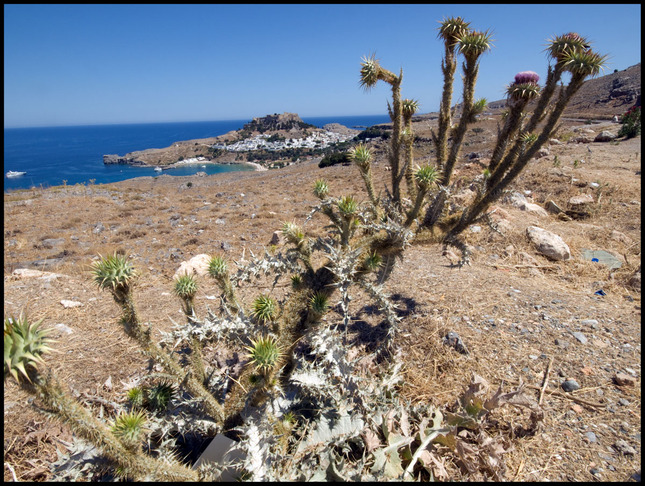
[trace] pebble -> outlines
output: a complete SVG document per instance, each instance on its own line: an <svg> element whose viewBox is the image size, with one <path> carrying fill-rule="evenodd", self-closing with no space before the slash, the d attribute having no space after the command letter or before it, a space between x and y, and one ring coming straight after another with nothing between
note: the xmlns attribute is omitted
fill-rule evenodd
<svg viewBox="0 0 645 486"><path fill-rule="evenodd" d="M619 452L626 455L634 455L637 453L636 450L625 441L621 439L618 439L614 445L614 448Z"/></svg>
<svg viewBox="0 0 645 486"><path fill-rule="evenodd" d="M630 404L631 403L627 400L623 398L620 398L618 401L619 404L625 406L629 406Z"/></svg>
<svg viewBox="0 0 645 486"><path fill-rule="evenodd" d="M73 332L73 330L69 327L64 324L60 323L53 326L57 329L62 333L67 334L72 334Z"/></svg>
<svg viewBox="0 0 645 486"><path fill-rule="evenodd" d="M574 380L565 380L561 385L562 389L566 392L570 392L575 390L580 389L580 385Z"/></svg>
<svg viewBox="0 0 645 486"><path fill-rule="evenodd" d="M580 343L585 344L587 343L587 339L585 335L583 333L579 332L573 332L572 334Z"/></svg>
<svg viewBox="0 0 645 486"><path fill-rule="evenodd" d="M590 443L595 443L597 440L596 434L594 432L590 431L588 432L586 432L585 435L587 439Z"/></svg>
<svg viewBox="0 0 645 486"><path fill-rule="evenodd" d="M581 320L581 325L590 327L593 329L597 329L598 325L598 321L595 319L587 319L582 321Z"/></svg>

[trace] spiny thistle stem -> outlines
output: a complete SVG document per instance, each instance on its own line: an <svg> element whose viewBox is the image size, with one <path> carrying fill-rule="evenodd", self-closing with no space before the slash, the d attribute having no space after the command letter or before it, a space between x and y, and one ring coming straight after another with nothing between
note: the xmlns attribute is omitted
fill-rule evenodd
<svg viewBox="0 0 645 486"><path fill-rule="evenodd" d="M449 155L443 168L440 184L444 185L448 185L466 132L470 120L474 97L474 91L478 73L477 59L467 58L464 68L464 81L462 111L460 121L454 133Z"/></svg>
<svg viewBox="0 0 645 486"><path fill-rule="evenodd" d="M420 107L416 100L406 99L402 101L402 113L404 126L403 137L405 148L405 152L406 160L404 165L405 177L409 194L412 199L415 199L417 194L417 189L414 182L413 167L414 154L413 153L414 135L412 127L412 117Z"/></svg>
<svg viewBox="0 0 645 486"><path fill-rule="evenodd" d="M438 37L443 38L444 42L445 51L441 66L444 80L438 124L438 135L433 134L433 139L435 144L437 167L442 170L447 158L447 143L451 121L451 110L454 76L457 67L456 56L456 50L458 41L461 36L469 32L469 23L458 17L445 19L440 22Z"/></svg>
<svg viewBox="0 0 645 486"><path fill-rule="evenodd" d="M224 296L224 303L232 314L237 314L241 308L236 298L234 290L229 277L228 266L224 258L219 256L213 256L210 260L208 266L208 274L216 280Z"/></svg>

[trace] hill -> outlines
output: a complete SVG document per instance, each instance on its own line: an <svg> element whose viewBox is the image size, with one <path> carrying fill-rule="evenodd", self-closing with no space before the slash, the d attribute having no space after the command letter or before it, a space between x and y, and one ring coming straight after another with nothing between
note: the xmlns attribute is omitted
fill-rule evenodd
<svg viewBox="0 0 645 486"><path fill-rule="evenodd" d="M150 149L128 153L122 156L114 154L103 155L104 164L155 165L163 168L191 159L202 157L213 163L242 163L247 161L264 164L279 160L283 161L282 165L298 159L321 155L323 150L331 144L342 142L351 138L359 132L337 124L329 124L322 128L303 122L296 113L283 113L254 118L241 128L216 137L174 142L171 146L160 149Z"/></svg>

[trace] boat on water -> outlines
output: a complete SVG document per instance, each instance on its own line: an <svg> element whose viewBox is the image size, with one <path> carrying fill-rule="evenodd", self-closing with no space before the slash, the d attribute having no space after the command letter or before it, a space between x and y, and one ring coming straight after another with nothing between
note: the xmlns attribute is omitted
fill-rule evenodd
<svg viewBox="0 0 645 486"><path fill-rule="evenodd" d="M6 173L6 177L11 178L23 176L27 173L23 171L9 171L7 172Z"/></svg>
<svg viewBox="0 0 645 486"><path fill-rule="evenodd" d="M162 168L157 166L157 167L154 168L154 170L158 172L162 172L163 170Z"/></svg>

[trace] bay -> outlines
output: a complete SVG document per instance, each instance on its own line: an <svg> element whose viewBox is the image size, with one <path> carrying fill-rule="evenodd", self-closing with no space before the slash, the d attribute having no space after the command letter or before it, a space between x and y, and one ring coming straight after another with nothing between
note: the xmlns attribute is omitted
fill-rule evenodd
<svg viewBox="0 0 645 486"><path fill-rule="evenodd" d="M221 120L212 121L142 124L96 125L86 126L4 128L4 191L41 187L45 188L62 185L111 183L138 177L160 175L151 167L141 167L125 165L103 165L103 155L108 154L124 155L129 152L153 148L165 148L178 141L219 136L233 130L240 129L251 120ZM301 117L303 121L321 127L329 123L339 123L348 127L361 129L377 124L390 122L387 115L368 116ZM162 172L174 176L192 175L200 171L212 174L231 171L252 170L250 166L244 165L197 164L181 166ZM22 176L9 178L5 175L9 171L26 172Z"/></svg>

